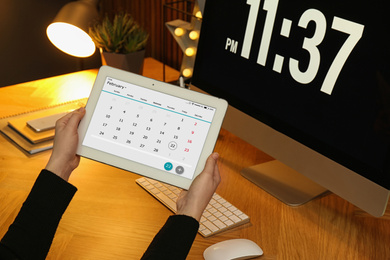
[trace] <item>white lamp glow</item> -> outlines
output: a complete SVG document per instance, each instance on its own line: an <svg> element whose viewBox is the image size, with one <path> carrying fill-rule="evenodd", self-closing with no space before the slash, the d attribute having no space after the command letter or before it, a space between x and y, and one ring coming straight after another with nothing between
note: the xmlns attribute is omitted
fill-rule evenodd
<svg viewBox="0 0 390 260"><path fill-rule="evenodd" d="M46 32L49 39L58 49L70 55L77 57L88 57L94 54L96 47L90 36L88 35L89 27L98 17L97 5L100 0L79 0L70 2L61 8L61 9L57 14L53 21L47 28Z"/></svg>
<svg viewBox="0 0 390 260"><path fill-rule="evenodd" d="M66 23L61 22L57 22L49 25L46 32L49 39L57 48L66 53L73 56L80 57L88 57L94 54L96 48L94 43L89 35L84 31L76 26Z"/></svg>

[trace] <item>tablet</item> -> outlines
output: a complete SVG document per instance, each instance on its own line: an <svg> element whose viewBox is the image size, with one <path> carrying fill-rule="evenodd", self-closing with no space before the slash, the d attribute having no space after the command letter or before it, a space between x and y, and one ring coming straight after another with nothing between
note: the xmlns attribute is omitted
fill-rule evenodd
<svg viewBox="0 0 390 260"><path fill-rule="evenodd" d="M225 100L204 94L107 66L101 66L86 106L86 113L78 128L79 142L77 153L81 156L88 158L148 177L183 188L188 189L192 181L203 169L207 158L213 151L225 114L228 105Z"/></svg>

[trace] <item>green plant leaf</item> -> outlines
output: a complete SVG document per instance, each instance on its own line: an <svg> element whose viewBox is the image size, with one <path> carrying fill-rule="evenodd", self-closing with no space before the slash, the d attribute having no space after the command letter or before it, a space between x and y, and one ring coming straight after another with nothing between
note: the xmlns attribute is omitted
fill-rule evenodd
<svg viewBox="0 0 390 260"><path fill-rule="evenodd" d="M98 48L100 48L107 52L124 53L134 52L145 48L149 35L149 34L136 23L133 18L130 14L122 13L117 13L112 20L106 15L102 20L102 21L96 24L89 29L89 33Z"/></svg>

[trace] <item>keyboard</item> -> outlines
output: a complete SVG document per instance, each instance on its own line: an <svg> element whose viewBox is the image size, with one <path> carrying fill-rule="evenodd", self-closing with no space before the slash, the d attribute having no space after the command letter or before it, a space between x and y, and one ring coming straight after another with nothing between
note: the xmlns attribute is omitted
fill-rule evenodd
<svg viewBox="0 0 390 260"><path fill-rule="evenodd" d="M198 232L204 237L209 237L216 234L233 228L249 222L250 218L245 214L216 193L215 192L204 212L199 223L200 225ZM176 213L176 201L182 189L148 178L143 177L136 180L136 183L143 188L173 212Z"/></svg>

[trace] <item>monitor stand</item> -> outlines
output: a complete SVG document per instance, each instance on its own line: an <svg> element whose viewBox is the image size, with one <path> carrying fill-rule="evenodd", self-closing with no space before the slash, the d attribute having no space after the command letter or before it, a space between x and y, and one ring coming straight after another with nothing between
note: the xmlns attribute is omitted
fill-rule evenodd
<svg viewBox="0 0 390 260"><path fill-rule="evenodd" d="M298 172L282 163L276 160L264 163L263 163L250 167L246 168L241 171L241 175L286 204L292 206L299 206L327 192L327 189L324 188Z"/></svg>

